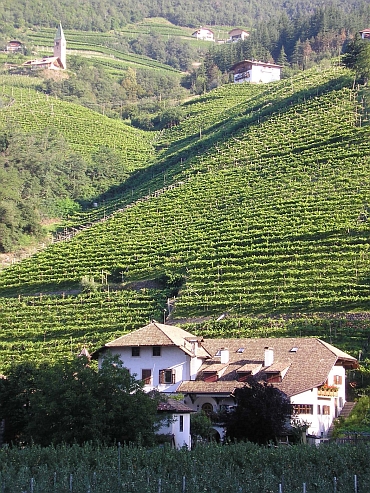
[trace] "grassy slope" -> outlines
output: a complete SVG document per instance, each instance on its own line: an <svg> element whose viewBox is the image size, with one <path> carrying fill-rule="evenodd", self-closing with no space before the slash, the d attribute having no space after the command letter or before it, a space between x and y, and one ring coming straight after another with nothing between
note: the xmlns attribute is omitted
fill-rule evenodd
<svg viewBox="0 0 370 493"><path fill-rule="evenodd" d="M97 281L123 276L124 281L182 276L184 280L176 305L175 316L189 321L194 317L218 317L223 311L235 316L218 323L212 322L194 328L216 334L288 333L315 334L342 344L348 350L360 347L369 330L368 322L370 265L368 250L370 231L368 222L370 179L368 170L370 127L360 125L356 97L351 88L351 74L339 69L332 71L302 74L295 79L266 86L236 85L225 87L187 105L188 117L181 125L163 136L161 159L140 177L142 187L160 188L166 176L167 183L182 182L177 188L137 204L76 236L72 241L56 244L35 256L2 272L0 276L2 318L3 348L7 361L13 351L9 347L11 340L18 358L29 356L20 352L15 342L18 333L40 348L58 342L61 354L69 349L68 342L74 332L74 345L85 344L92 348L116 335L118 328L136 328L138 321L127 322L128 299L116 303L122 310L108 310L118 314L110 325L95 306L108 307L104 293L91 307L89 299L72 298L69 305L77 313L67 331L63 330L66 312L58 296L45 300L22 297L24 293L64 290L65 283L76 286L83 275L93 275ZM144 312L159 317L163 314L165 293L157 290L157 302ZM361 320L353 331L349 322L355 315L344 315L349 311L361 311ZM285 314L297 314L297 322L284 322ZM25 320L34 322L32 333L25 330ZM123 189L122 203L129 202L129 193ZM96 327L104 324L105 330L96 335ZM320 321L315 312L327 312ZM335 339L345 332L348 338ZM281 317L278 325L274 320L276 315ZM81 305L86 311L79 315Z"/></svg>

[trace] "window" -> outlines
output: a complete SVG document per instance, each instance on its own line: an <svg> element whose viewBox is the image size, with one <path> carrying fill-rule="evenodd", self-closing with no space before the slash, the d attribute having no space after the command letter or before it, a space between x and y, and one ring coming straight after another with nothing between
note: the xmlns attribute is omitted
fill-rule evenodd
<svg viewBox="0 0 370 493"><path fill-rule="evenodd" d="M175 370L171 369L165 369L159 371L159 383L162 384L171 384L175 383L175 376L176 378Z"/></svg>
<svg viewBox="0 0 370 493"><path fill-rule="evenodd" d="M151 383L151 369L142 369L142 379L144 383L144 385L150 385Z"/></svg>
<svg viewBox="0 0 370 493"><path fill-rule="evenodd" d="M342 376L340 375L334 375L334 385L341 385L342 383Z"/></svg>
<svg viewBox="0 0 370 493"><path fill-rule="evenodd" d="M140 347L138 346L136 346L131 348L132 356L132 357L136 357L140 356Z"/></svg>
<svg viewBox="0 0 370 493"><path fill-rule="evenodd" d="M322 408L322 414L325 415L330 415L330 406L326 405L323 405Z"/></svg>
<svg viewBox="0 0 370 493"><path fill-rule="evenodd" d="M159 346L153 346L153 356L161 356L161 347Z"/></svg>
<svg viewBox="0 0 370 493"><path fill-rule="evenodd" d="M179 431L182 432L184 431L184 422L183 415L180 415L179 418Z"/></svg>
<svg viewBox="0 0 370 493"><path fill-rule="evenodd" d="M296 414L313 414L313 405L311 404L293 404L293 412Z"/></svg>
<svg viewBox="0 0 370 493"><path fill-rule="evenodd" d="M212 414L213 412L213 407L211 403L204 403L202 406L202 411L208 416Z"/></svg>

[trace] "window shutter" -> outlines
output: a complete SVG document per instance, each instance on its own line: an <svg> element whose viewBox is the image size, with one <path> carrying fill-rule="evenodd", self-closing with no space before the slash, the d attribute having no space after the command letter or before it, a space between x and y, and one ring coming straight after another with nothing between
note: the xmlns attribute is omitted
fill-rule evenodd
<svg viewBox="0 0 370 493"><path fill-rule="evenodd" d="M159 382L160 384L164 384L165 382L165 371L163 370L159 370Z"/></svg>

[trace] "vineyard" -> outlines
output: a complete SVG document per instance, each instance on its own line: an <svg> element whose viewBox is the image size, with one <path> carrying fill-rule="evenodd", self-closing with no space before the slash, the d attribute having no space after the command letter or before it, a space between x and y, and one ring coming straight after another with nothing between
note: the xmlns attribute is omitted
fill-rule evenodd
<svg viewBox="0 0 370 493"><path fill-rule="evenodd" d="M69 226L89 225L68 241L59 241L30 258L0 272L1 320L3 365L28 356L28 344L32 344L34 355L44 344L54 348L55 357L70 349L72 337L73 351L85 344L91 349L125 331L136 328L149 317L163 319L169 286L177 285L175 305L171 320L183 323L199 319L206 321L195 328L201 333L251 335L260 330L271 335L276 331L305 335L318 335L351 351L361 349L368 338L370 324L368 320L370 279L369 237L370 189L369 159L370 128L367 115L358 101L351 73L339 67L330 69L306 71L295 78L264 86L228 85L184 105L187 116L179 125L157 135L157 158L122 185L122 195L99 209L83 213L71 219ZM166 279L163 288L143 302L142 318L139 317L141 301L134 290L110 292L108 302L106 292L92 295L46 296L39 294L60 292L64 285L77 292L83 276L90 276L107 286L129 287L132 283ZM132 169L140 166L150 154L147 134L128 129L124 134L115 134L111 142L125 153ZM22 103L17 101L18 108L34 109L27 97L30 90L23 90ZM53 110L67 119L65 105L55 100ZM302 313L301 321L287 322L286 315ZM331 320L331 313L343 313L340 322ZM25 110L18 119L27 127L27 116ZM45 98L42 106L51 112L51 101ZM362 312L362 318L352 320L350 312ZM283 322L278 328L275 322L281 315ZM82 116L91 113L76 107ZM7 108L9 123L13 105ZM221 315L226 319L213 325ZM88 135L93 140L93 128Z"/></svg>
<svg viewBox="0 0 370 493"><path fill-rule="evenodd" d="M127 52L121 48L117 47L123 38L131 39L140 35L148 36L154 33L164 37L172 36L189 38L191 40L195 39L188 35L187 30L179 27L162 23L149 23L141 23L123 28L119 34L75 31L66 31L66 35L68 42L68 55L76 55L85 56L94 58L94 65L105 64L112 72L115 68L120 77L128 67L134 67L160 71L164 73L176 74L180 75L179 71L165 64L146 56ZM55 30L46 28L37 32L30 30L26 32L27 39L36 46L37 50L41 53L48 54L52 52Z"/></svg>
<svg viewBox="0 0 370 493"><path fill-rule="evenodd" d="M4 103L0 109L0 129L19 128L26 132L42 132L46 129L54 128L62 135L73 150L88 159L103 146L115 151L121 156L123 165L130 171L147 165L153 156L152 136L142 131L134 129L118 120L114 120L76 104L65 102L38 92L32 87L37 84L37 79L28 77L0 76L0 100Z"/></svg>
<svg viewBox="0 0 370 493"><path fill-rule="evenodd" d="M109 491L113 493L202 493L207 491L233 493L299 493L303 492L330 493L347 493L367 491L370 480L369 471L369 447L363 444L343 446L329 445L317 448L300 445L292 447L265 448L249 443L199 446L193 451L164 448L147 449L125 446L95 448L90 443L83 447L73 446L48 447L43 449L36 446L22 449L0 449L0 483L4 492L28 491L34 493L49 491L60 493L99 493Z"/></svg>
<svg viewBox="0 0 370 493"><path fill-rule="evenodd" d="M78 354L84 346L90 351L105 344L107 336L115 339L124 331L130 330L133 326L138 327L145 324L153 318L159 318L163 313L163 308L166 304L166 293L161 291L144 289L136 291L125 290L121 291L72 294L61 293L53 295L40 295L36 297L2 298L0 302L1 323L0 344L0 349L2 356L2 371L5 364L14 363L24 360L26 354L28 361L45 361L52 362L63 356Z"/></svg>

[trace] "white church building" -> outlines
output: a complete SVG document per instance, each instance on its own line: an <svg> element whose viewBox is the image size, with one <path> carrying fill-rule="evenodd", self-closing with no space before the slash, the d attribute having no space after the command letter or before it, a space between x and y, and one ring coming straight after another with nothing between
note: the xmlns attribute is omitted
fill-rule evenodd
<svg viewBox="0 0 370 493"><path fill-rule="evenodd" d="M62 26L63 25L59 24L54 39L53 56L49 57L45 57L26 61L23 65L27 67L31 68L31 70L66 70L67 66L66 59L66 41Z"/></svg>

